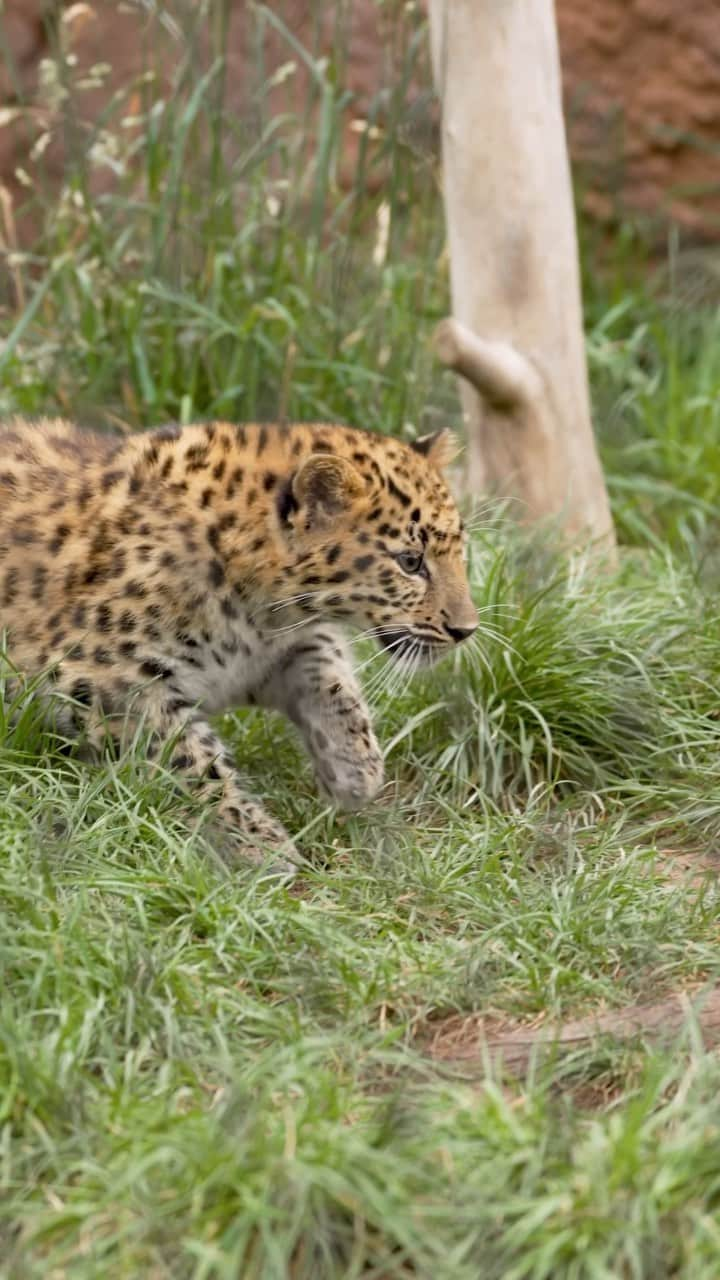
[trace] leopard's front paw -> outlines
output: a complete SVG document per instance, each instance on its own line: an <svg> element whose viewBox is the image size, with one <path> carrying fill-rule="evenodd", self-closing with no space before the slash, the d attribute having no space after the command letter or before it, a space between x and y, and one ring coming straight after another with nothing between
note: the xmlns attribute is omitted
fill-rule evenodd
<svg viewBox="0 0 720 1280"><path fill-rule="evenodd" d="M373 743L370 749L358 755L339 752L316 762L317 779L321 788L340 808L350 811L361 809L375 798L382 785L384 777L384 764L382 755L377 744Z"/></svg>

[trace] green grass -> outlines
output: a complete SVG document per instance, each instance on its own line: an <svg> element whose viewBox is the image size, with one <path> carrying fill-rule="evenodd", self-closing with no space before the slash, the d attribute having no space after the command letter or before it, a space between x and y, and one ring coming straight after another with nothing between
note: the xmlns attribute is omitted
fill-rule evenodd
<svg viewBox="0 0 720 1280"><path fill-rule="evenodd" d="M226 716L221 727L254 788L312 856L312 867L292 891L246 870L229 873L214 850L211 815L191 807L162 772L148 774L141 741L116 760L83 765L40 727L34 690L12 692L0 726L0 1277L246 1280L425 1277L507 1280L716 1279L720 1266L718 1065L693 1022L666 1052L605 1040L560 1059L535 1059L522 1080L507 1079L487 1060L439 1064L426 1050L448 1015L485 1014L514 1024L619 1007L719 981L718 912L720 608L717 601L720 480L718 319L709 260L672 255L669 270L651 267L632 228L621 229L614 259L600 270L590 234L583 235L589 354L597 428L622 550L615 573L557 555L548 536L515 533L502 513L489 513L472 536L471 575L483 626L477 644L407 688L389 689L373 662L365 669L387 755L388 784L377 806L349 819L324 808L291 728L255 711ZM69 158L64 190L48 195L39 160L28 163L43 234L11 267L0 312L0 407L6 412L60 412L129 428L194 415L332 417L403 434L460 419L453 381L433 363L427 338L447 306L446 259L436 168L425 140L425 110L405 104L410 70L429 83L422 21L407 6L394 7L396 70L374 102L355 174L338 184L346 106L343 41L325 65L280 30L289 58L312 65L307 103L321 111L322 129L310 131L304 115L274 115L262 94L251 119L221 113L223 5L209 6L210 55L203 58L190 7L176 6L185 32L177 91L164 106L146 82L139 129L122 128L132 85ZM90 198L93 142L110 151L126 172L102 197ZM678 875L676 853L697 859L700 875ZM260 5L256 34L280 20ZM382 192L369 195L366 180L383 173Z"/></svg>

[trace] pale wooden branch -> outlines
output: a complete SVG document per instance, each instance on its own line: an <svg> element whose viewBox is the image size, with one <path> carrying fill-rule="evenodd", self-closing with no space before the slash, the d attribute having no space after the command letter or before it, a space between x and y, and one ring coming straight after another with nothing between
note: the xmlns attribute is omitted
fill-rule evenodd
<svg viewBox="0 0 720 1280"><path fill-rule="evenodd" d="M637 1005L563 1023L498 1031L484 1025L482 1018L467 1019L437 1030L430 1047L430 1054L434 1059L484 1072L487 1061L496 1063L513 1075L524 1075L532 1058L540 1054L561 1055L588 1047L604 1036L626 1043L641 1041L663 1044L675 1038L690 1021L695 1020L706 1049L720 1045L720 989L714 989L698 994L693 1002L685 992L652 1004Z"/></svg>
<svg viewBox="0 0 720 1280"><path fill-rule="evenodd" d="M455 319L447 317L437 326L433 338L434 349L441 362L462 376L494 407L512 409L532 404L539 398L541 391L541 378L529 360L508 343L497 341L485 341Z"/></svg>

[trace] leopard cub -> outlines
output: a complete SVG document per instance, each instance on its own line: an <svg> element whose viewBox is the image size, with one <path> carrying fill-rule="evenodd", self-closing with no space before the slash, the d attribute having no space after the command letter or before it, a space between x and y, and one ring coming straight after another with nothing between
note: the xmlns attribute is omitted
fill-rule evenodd
<svg viewBox="0 0 720 1280"><path fill-rule="evenodd" d="M320 785L338 804L354 810L374 797L383 780L383 760L342 633L351 627L368 633L408 670L438 658L472 634L478 624L464 569L464 541L460 516L441 473L449 445L445 432L408 444L366 431L324 424L238 426L223 422L160 429L126 438L83 431L68 421L12 419L0 426L0 621L13 665L27 677L49 668L59 693L61 726L67 733L140 711L151 732L154 751L171 742L171 764L218 798L218 813L236 848L256 863L270 859L287 873L301 861L287 833L242 786L234 765L205 717L242 704L278 709L295 722L313 761Z"/></svg>

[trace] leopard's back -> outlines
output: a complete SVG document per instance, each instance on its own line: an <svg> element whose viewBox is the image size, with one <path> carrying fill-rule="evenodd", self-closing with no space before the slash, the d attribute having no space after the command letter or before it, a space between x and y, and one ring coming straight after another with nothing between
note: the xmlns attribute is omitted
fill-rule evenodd
<svg viewBox="0 0 720 1280"><path fill-rule="evenodd" d="M123 448L123 439L113 435L83 431L71 422L61 419L41 419L34 421L15 418L0 423L0 530L7 525L14 506L27 505L37 517L59 509L59 499L68 493L88 469L100 468Z"/></svg>

